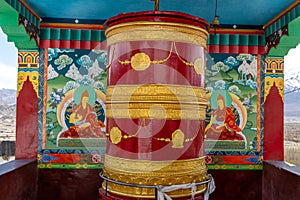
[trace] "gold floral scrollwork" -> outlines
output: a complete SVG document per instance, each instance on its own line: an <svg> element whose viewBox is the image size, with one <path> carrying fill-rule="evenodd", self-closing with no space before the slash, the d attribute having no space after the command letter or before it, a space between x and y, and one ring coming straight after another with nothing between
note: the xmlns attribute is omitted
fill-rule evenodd
<svg viewBox="0 0 300 200"><path fill-rule="evenodd" d="M195 58L194 64L194 68L196 73L200 75L202 75L204 72L204 67L203 60L201 58L197 58L196 60Z"/></svg>
<svg viewBox="0 0 300 200"><path fill-rule="evenodd" d="M186 184L196 182L200 182L206 180L207 174L204 157L184 160L171 160L157 161L136 159L129 159L116 157L105 155L104 174L107 177L116 181L124 182L132 184L155 185L169 185ZM142 189L137 187L121 186L117 184L104 182L102 187L115 194L139 198L155 198L155 192L153 188ZM168 193L172 198L191 196L191 189L180 189L175 191ZM197 186L195 194L199 194L204 192L206 188L205 184Z"/></svg>
<svg viewBox="0 0 300 200"><path fill-rule="evenodd" d="M131 65L134 70L138 71L142 71L146 69L150 66L151 62L150 58L147 54L143 53L136 53L135 55L131 57Z"/></svg>
<svg viewBox="0 0 300 200"><path fill-rule="evenodd" d="M272 77L266 77L265 80L265 90L264 88L265 92L264 99L266 102L266 99L270 92L270 90L275 83L276 88L277 88L279 93L281 97L283 102L284 102L284 79L281 77L274 78Z"/></svg>
<svg viewBox="0 0 300 200"><path fill-rule="evenodd" d="M183 147L184 139L185 137L183 132L179 129L175 130L172 134L172 148L183 148L184 146Z"/></svg>
<svg viewBox="0 0 300 200"><path fill-rule="evenodd" d="M122 133L120 129L117 127L113 127L110 131L110 140L111 140L113 144L117 144L121 142L122 137Z"/></svg>
<svg viewBox="0 0 300 200"><path fill-rule="evenodd" d="M20 71L19 73L18 71L18 80L17 95L19 95L19 92L22 90L24 83L27 79L28 78L32 85L38 97L38 79L39 73L37 71L29 72Z"/></svg>

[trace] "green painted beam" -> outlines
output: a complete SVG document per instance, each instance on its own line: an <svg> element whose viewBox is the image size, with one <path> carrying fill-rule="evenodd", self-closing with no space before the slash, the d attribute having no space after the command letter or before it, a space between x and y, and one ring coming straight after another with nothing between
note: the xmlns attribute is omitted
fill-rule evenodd
<svg viewBox="0 0 300 200"><path fill-rule="evenodd" d="M30 40L30 36L26 33L25 27L23 25L19 25L19 15L18 11L5 1L4 0L0 0L0 26L3 31L7 36L8 40L8 42L14 42L16 47L19 51L20 49L25 50L29 50L38 49L38 47L34 39Z"/></svg>
<svg viewBox="0 0 300 200"><path fill-rule="evenodd" d="M271 48L268 54L268 56L282 57L288 54L289 50L296 47L300 42L300 17L298 17L296 18L288 24L288 36L285 35L281 38L279 43L275 49L275 47Z"/></svg>

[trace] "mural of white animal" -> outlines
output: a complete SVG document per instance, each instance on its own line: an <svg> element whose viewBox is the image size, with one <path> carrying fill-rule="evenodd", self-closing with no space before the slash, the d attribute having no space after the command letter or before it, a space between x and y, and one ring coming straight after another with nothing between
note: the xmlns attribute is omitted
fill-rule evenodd
<svg viewBox="0 0 300 200"><path fill-rule="evenodd" d="M243 60L242 64L238 67L238 71L241 75L241 80L246 80L255 78L257 75L257 59L253 59L251 63L249 65L246 60Z"/></svg>

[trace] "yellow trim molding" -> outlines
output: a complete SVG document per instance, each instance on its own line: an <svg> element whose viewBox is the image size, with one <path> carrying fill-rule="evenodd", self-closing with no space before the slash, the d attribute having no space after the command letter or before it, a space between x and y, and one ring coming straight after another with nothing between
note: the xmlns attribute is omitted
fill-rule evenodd
<svg viewBox="0 0 300 200"><path fill-rule="evenodd" d="M206 48L206 43L208 36L208 32L201 28L194 26L183 24L176 23L158 22L150 22L143 21L137 22L125 23L117 25L111 27L106 30L107 44L109 46L120 42L141 41L153 41L157 40L168 41L180 42L194 44L201 46Z"/></svg>

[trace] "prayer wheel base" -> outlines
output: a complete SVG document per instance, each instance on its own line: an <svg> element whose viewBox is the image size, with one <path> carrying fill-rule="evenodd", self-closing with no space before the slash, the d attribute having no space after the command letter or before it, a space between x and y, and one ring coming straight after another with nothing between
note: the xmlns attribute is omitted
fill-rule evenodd
<svg viewBox="0 0 300 200"><path fill-rule="evenodd" d="M100 188L99 191L100 198L103 200L152 200L156 198L137 198L121 196L113 194L114 193L107 192L102 188ZM200 195L195 195L194 200L204 200L204 198L203 194L198 194ZM174 200L190 200L193 198L191 197L183 197L179 198L171 198Z"/></svg>

